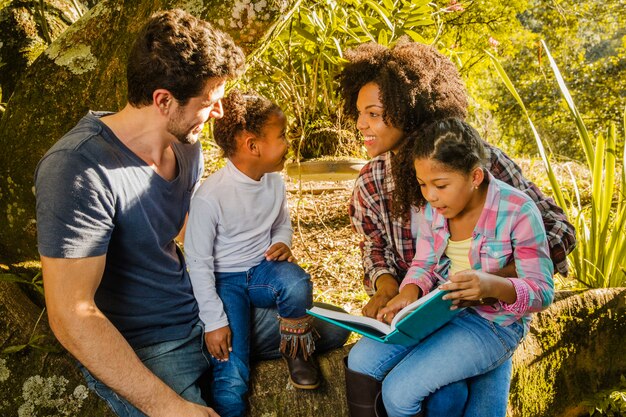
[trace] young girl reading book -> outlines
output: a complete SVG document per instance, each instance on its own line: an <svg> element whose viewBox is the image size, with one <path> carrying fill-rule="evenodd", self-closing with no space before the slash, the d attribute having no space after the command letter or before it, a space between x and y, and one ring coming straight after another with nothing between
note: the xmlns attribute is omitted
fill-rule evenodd
<svg viewBox="0 0 626 417"><path fill-rule="evenodd" d="M283 168L289 145L285 137L286 119L280 108L263 97L233 91L223 102L225 118L215 121L214 137L227 159L226 166L208 178L199 188L192 199L185 239L185 254L195 295L200 309L199 315L205 326L205 341L212 357L213 373L211 392L215 408L222 417L243 416L245 411L245 396L249 379L249 358L251 307L278 307L281 335L280 350L288 365L291 381L297 388L312 389L319 385L318 371L310 359L315 347L311 319L305 312L312 304L312 286L309 275L297 265L290 249L292 233L283 180L278 173Z"/></svg>
<svg viewBox="0 0 626 417"><path fill-rule="evenodd" d="M456 309L461 301L478 300L480 305L467 308L441 328L415 346L386 345L367 338L361 339L350 352L347 364L351 370L368 375L382 382L383 404L391 417L422 415L422 400L442 386L488 372L508 360L528 330L531 313L545 309L553 300L553 268L541 215L532 200L524 193L496 179L482 167L484 152L482 140L473 128L458 119L448 119L432 124L420 132L420 138L408 142L412 148L399 151L409 156L414 169L416 181L413 187L397 187L396 191L419 210L425 221L417 222L416 254L397 295L378 312L377 319L389 322L400 309L437 287L448 292L445 296ZM513 260L518 278L503 278L489 273L504 267Z"/></svg>

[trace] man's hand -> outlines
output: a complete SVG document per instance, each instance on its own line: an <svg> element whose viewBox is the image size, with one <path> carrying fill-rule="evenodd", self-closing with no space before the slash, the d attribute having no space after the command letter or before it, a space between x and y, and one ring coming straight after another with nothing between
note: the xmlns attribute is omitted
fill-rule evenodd
<svg viewBox="0 0 626 417"><path fill-rule="evenodd" d="M230 327L228 325L206 333L204 334L205 342L211 355L220 361L227 361L229 358L229 352L232 352L231 338L232 338Z"/></svg>
<svg viewBox="0 0 626 417"><path fill-rule="evenodd" d="M286 261L290 262L297 263L296 259L293 255L290 248L284 243L278 242L273 245L265 252L265 256L266 260L271 261Z"/></svg>
<svg viewBox="0 0 626 417"><path fill-rule="evenodd" d="M367 317L376 318L381 308L385 307L390 300L398 294L398 288L399 286L395 278L389 274L383 274L375 281L376 291L362 310L362 314Z"/></svg>
<svg viewBox="0 0 626 417"><path fill-rule="evenodd" d="M401 290L399 294L389 301L385 307L381 309L376 317L377 320L390 324L397 313L403 308L418 299L421 294L420 288L414 284L408 284Z"/></svg>

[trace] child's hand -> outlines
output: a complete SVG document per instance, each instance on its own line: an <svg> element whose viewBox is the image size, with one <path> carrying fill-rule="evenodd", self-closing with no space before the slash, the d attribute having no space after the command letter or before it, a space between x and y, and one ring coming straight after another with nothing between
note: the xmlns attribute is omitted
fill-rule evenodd
<svg viewBox="0 0 626 417"><path fill-rule="evenodd" d="M297 263L296 259L293 255L289 247L285 243L279 242L271 246L265 253L266 260L271 261L286 261L290 262Z"/></svg>
<svg viewBox="0 0 626 417"><path fill-rule="evenodd" d="M448 283L441 284L440 289L450 291L442 297L443 299L451 299L453 304L452 309L459 307L470 305L477 305L486 304L485 300L493 296L491 290L494 279L502 279L490 274L476 270L465 270L450 276Z"/></svg>
<svg viewBox="0 0 626 417"><path fill-rule="evenodd" d="M231 339L231 331L228 325L206 333L204 334L205 342L211 355L220 361L225 361L229 359L229 352L232 352Z"/></svg>
<svg viewBox="0 0 626 417"><path fill-rule="evenodd" d="M412 284L408 284L401 290L399 294L390 300L385 307L378 312L376 319L390 324L395 316L400 310L419 298L421 291L417 285Z"/></svg>

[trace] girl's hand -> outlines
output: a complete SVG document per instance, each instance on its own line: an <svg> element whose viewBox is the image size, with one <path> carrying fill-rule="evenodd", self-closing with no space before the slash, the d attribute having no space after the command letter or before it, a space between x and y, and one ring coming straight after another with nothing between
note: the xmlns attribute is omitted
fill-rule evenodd
<svg viewBox="0 0 626 417"><path fill-rule="evenodd" d="M469 305L476 305L489 304L485 300L493 296L492 289L494 285L494 280L505 281L501 278L478 270L465 270L450 276L449 281L441 285L439 289L450 291L442 297L445 299L451 299L453 304L452 309ZM495 300L491 299L489 301L493 302Z"/></svg>
<svg viewBox="0 0 626 417"><path fill-rule="evenodd" d="M286 261L290 262L297 263L296 259L293 255L289 247L285 243L279 242L271 246L265 253L266 260L271 261Z"/></svg>
<svg viewBox="0 0 626 417"><path fill-rule="evenodd" d="M386 306L379 311L376 317L377 320L390 324L397 312L419 298L421 291L417 285L412 284L408 284L401 290L399 294L389 301Z"/></svg>
<svg viewBox="0 0 626 417"><path fill-rule="evenodd" d="M211 355L220 361L225 361L229 359L229 352L232 352L231 337L231 331L228 325L206 333L204 334L205 342Z"/></svg>

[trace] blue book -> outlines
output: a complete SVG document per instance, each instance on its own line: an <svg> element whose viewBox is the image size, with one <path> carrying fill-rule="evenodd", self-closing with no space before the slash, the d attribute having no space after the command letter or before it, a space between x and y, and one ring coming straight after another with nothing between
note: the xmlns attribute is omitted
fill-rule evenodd
<svg viewBox="0 0 626 417"><path fill-rule="evenodd" d="M462 308L450 310L453 301L441 299L446 292L436 288L423 297L408 305L398 312L390 324L383 323L373 318L348 314L315 306L307 311L308 314L333 324L386 344L397 344L405 346L413 346L444 325L460 312Z"/></svg>

